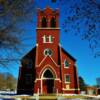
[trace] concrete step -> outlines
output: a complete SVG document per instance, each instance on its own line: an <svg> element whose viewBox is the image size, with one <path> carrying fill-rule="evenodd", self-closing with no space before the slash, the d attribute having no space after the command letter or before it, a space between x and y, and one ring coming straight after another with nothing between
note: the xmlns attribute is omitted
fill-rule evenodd
<svg viewBox="0 0 100 100"><path fill-rule="evenodd" d="M39 100L57 100L57 97L53 95L49 95L45 96L39 96Z"/></svg>

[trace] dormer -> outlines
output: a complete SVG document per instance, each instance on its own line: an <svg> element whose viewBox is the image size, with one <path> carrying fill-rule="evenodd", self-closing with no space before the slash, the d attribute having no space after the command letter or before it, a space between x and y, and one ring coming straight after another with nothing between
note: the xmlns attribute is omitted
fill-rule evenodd
<svg viewBox="0 0 100 100"><path fill-rule="evenodd" d="M59 26L59 19L58 21L59 17L59 10L58 9L54 10L53 11L50 7L46 7L44 10L38 9L38 20L37 18L38 22L37 27L40 28L58 28Z"/></svg>

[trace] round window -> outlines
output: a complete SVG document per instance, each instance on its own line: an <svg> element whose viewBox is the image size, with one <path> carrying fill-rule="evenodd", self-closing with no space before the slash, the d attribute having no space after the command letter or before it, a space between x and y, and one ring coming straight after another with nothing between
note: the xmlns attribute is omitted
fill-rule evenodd
<svg viewBox="0 0 100 100"><path fill-rule="evenodd" d="M52 51L49 49L45 49L44 51L44 55L47 56L51 56L52 55Z"/></svg>

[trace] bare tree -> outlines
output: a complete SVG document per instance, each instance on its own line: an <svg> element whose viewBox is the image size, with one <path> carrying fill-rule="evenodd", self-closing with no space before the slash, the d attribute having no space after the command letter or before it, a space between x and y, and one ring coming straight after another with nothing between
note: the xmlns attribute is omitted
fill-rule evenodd
<svg viewBox="0 0 100 100"><path fill-rule="evenodd" d="M19 28L17 24L22 22L24 23L26 21L30 21L31 23L34 13L35 15L36 3L32 1L34 0L0 0L0 52L1 50L0 57L0 64L4 66L7 65L8 62L12 61L21 60L19 59L14 58L16 57L11 56L12 51L17 53L21 53L21 51L23 47L23 40L24 32L25 30Z"/></svg>
<svg viewBox="0 0 100 100"><path fill-rule="evenodd" d="M11 57L11 53L15 51L15 52L20 53L20 49L21 51L23 47L23 36L24 30L19 28L17 24L22 22L29 21L33 23L33 15L36 14L36 9L38 6L38 2L37 2L34 0L0 0L0 53L0 64L5 65L10 61L19 60L14 57ZM62 24L62 29L63 27L64 32L68 33L73 29L75 35L80 36L81 39L84 40L88 41L89 45L89 46L94 53L95 53L95 57L100 56L100 33L99 35L100 29L100 3L95 0L69 0L69 2L66 0L51 0L51 2L57 4L57 6L61 9L63 9L63 13L65 17ZM71 2L73 3L68 3ZM10 57L9 55L10 53Z"/></svg>
<svg viewBox="0 0 100 100"><path fill-rule="evenodd" d="M51 0L53 4L54 3L58 5L59 5L60 10L61 9L63 9L64 16L65 16L64 20L62 24L62 26L64 30L64 32L69 33L73 28L73 33L78 36L83 40L85 40L89 43L89 47L93 52L95 57L99 57L100 55L100 1L98 0L68 0L70 1L64 0L58 0L60 1L55 0Z"/></svg>
<svg viewBox="0 0 100 100"><path fill-rule="evenodd" d="M17 86L17 82L15 78L14 78L12 74L9 73L5 73L5 77L6 85L6 89L15 90Z"/></svg>
<svg viewBox="0 0 100 100"><path fill-rule="evenodd" d="M17 83L16 78L14 78L14 77L12 74L8 73L0 73L0 90L8 90L6 89L15 90L16 89Z"/></svg>
<svg viewBox="0 0 100 100"><path fill-rule="evenodd" d="M6 88L5 85L6 85L5 82L4 74L0 73L0 90L2 90Z"/></svg>

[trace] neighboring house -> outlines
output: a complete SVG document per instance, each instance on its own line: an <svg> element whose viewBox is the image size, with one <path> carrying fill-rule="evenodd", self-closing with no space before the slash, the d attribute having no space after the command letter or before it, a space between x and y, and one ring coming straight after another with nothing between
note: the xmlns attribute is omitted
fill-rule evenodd
<svg viewBox="0 0 100 100"><path fill-rule="evenodd" d="M91 95L98 95L98 88L90 86L89 86L87 87L86 88L86 94Z"/></svg>
<svg viewBox="0 0 100 100"><path fill-rule="evenodd" d="M28 53L23 57L21 62L21 66L19 70L19 76L18 80L17 93L20 94L33 94L37 93L42 94L56 93L67 94L78 94L80 93L78 77L77 70L75 63L76 63L76 59L73 57L66 51L62 48L59 41L60 37L59 18L59 9L53 10L52 9L48 7L43 10L39 9L38 8L37 20L37 24L36 35L37 33L36 42L36 46Z"/></svg>

